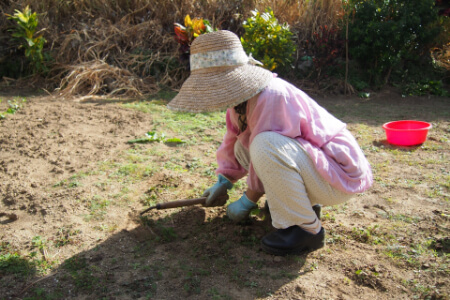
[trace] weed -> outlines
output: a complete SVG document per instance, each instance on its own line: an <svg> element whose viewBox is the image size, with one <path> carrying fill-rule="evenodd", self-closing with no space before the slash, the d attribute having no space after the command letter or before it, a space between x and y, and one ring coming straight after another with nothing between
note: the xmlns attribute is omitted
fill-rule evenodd
<svg viewBox="0 0 450 300"><path fill-rule="evenodd" d="M177 163L175 163L171 161L166 161L164 165L164 168L168 170L172 170L182 172L186 172L187 170L181 165Z"/></svg>
<svg viewBox="0 0 450 300"><path fill-rule="evenodd" d="M90 211L89 215L85 216L85 221L90 221L91 219L98 220L103 220L107 212L107 209L110 203L110 201L98 195L94 195L91 199L87 201L87 205Z"/></svg>
<svg viewBox="0 0 450 300"><path fill-rule="evenodd" d="M90 269L86 258L81 256L75 256L68 259L63 263L62 268L68 271L72 280L73 280L75 285L78 289L89 290L93 289L95 284L99 282L99 279L95 277Z"/></svg>
<svg viewBox="0 0 450 300"><path fill-rule="evenodd" d="M0 255L0 275L4 276L10 274L20 276L27 276L34 273L36 271L34 263L28 259L22 256L17 253L8 253Z"/></svg>
<svg viewBox="0 0 450 300"><path fill-rule="evenodd" d="M176 232L175 234L174 228L170 227L165 227L161 226L158 228L161 233L161 237L163 241L168 242L174 241L177 237Z"/></svg>
<svg viewBox="0 0 450 300"><path fill-rule="evenodd" d="M259 239L259 238L254 235L251 229L249 229L241 228L238 233L241 237L241 244L244 245L253 247L259 245L260 240Z"/></svg>
<svg viewBox="0 0 450 300"><path fill-rule="evenodd" d="M184 290L190 294L192 293L196 294L200 294L201 290L200 288L201 284L201 280L197 274L196 273L192 271L188 271L184 279L184 284L183 286Z"/></svg>
<svg viewBox="0 0 450 300"><path fill-rule="evenodd" d="M8 107L6 111L2 112L0 112L0 120L5 119L8 114L14 114L22 107L24 102L26 102L25 98L15 98L12 100L8 100ZM0 100L0 104L2 102L1 98Z"/></svg>
<svg viewBox="0 0 450 300"><path fill-rule="evenodd" d="M53 240L55 247L62 247L68 244L71 244L75 242L74 238L73 237L79 234L81 231L77 229L73 229L71 225L66 227L62 227L58 229L57 235L54 241Z"/></svg>
<svg viewBox="0 0 450 300"><path fill-rule="evenodd" d="M175 137L176 136L188 145L196 144L196 138L201 139L205 136L205 132L210 132L210 135L218 133L221 137L225 132L225 126L224 122L225 118L225 112L205 113L194 114L192 113L179 113L171 111L160 101L154 101L138 102L124 105L127 107L149 113L156 113L160 114L160 118L158 120L154 120L152 125L155 133L160 127L165 127L168 132L171 131ZM189 139L184 139L183 136L189 136Z"/></svg>
<svg viewBox="0 0 450 300"><path fill-rule="evenodd" d="M314 261L315 262L311 262L309 266L307 267L307 271L313 271L317 270L319 266L318 267L318 263Z"/></svg>
<svg viewBox="0 0 450 300"><path fill-rule="evenodd" d="M109 233L115 232L117 230L118 226L116 224L110 225L101 224L101 225L96 226L92 227L97 230L102 231Z"/></svg>
<svg viewBox="0 0 450 300"><path fill-rule="evenodd" d="M87 267L88 266L86 258L81 256L75 256L66 260L63 265L63 268L69 271L70 272L78 271L83 269Z"/></svg>
<svg viewBox="0 0 450 300"><path fill-rule="evenodd" d="M324 221L328 221L332 223L335 223L336 219L334 215L329 212L323 213L322 211L322 215L321 217Z"/></svg>
<svg viewBox="0 0 450 300"><path fill-rule="evenodd" d="M82 186L82 185L81 183L77 181L72 181L74 182L70 182L68 186L70 188L74 188Z"/></svg>
<svg viewBox="0 0 450 300"><path fill-rule="evenodd" d="M274 280L286 278L287 279L292 280L298 277L298 274L294 274L286 271L285 270L281 270L277 273L272 275L271 278Z"/></svg>
<svg viewBox="0 0 450 300"><path fill-rule="evenodd" d="M351 235L354 240L361 242L376 245L384 242L383 238L379 236L380 234L379 229L379 225L373 225L375 226L370 226L366 228L353 228L352 231Z"/></svg>
<svg viewBox="0 0 450 300"><path fill-rule="evenodd" d="M385 288L382 284L379 278L380 275L378 266L365 266L365 267L355 270L353 276L351 273L350 275L353 279L354 281L363 285L368 286L375 289L380 288L381 290L385 290Z"/></svg>
<svg viewBox="0 0 450 300"><path fill-rule="evenodd" d="M46 245L46 240L44 239L40 236L36 236L32 238L32 247L34 248L38 248L39 250L43 250L48 247Z"/></svg>
<svg viewBox="0 0 450 300"><path fill-rule="evenodd" d="M224 299L229 300L234 299L230 296L225 294L225 295L220 293L218 289L214 287L212 287L207 291L209 296L211 296L211 299L215 300L219 300Z"/></svg>
<svg viewBox="0 0 450 300"><path fill-rule="evenodd" d="M439 296L440 292L439 291L435 285L428 284L426 283L422 283L417 279L404 279L401 284L412 291L414 295L413 299L440 299L441 297Z"/></svg>
<svg viewBox="0 0 450 300"><path fill-rule="evenodd" d="M37 288L33 290L30 296L22 298L24 299L22 300L53 300L62 299L64 298L63 293L61 290L57 289L50 292L43 288Z"/></svg>
<svg viewBox="0 0 450 300"><path fill-rule="evenodd" d="M328 232L326 243L327 241L327 244L336 244L344 241L342 235L339 234L333 231L332 232Z"/></svg>
<svg viewBox="0 0 450 300"><path fill-rule="evenodd" d="M169 216L161 220L155 221L151 219L146 216L142 216L140 217L140 221L144 226L148 226L150 227L157 233L158 237L157 236L157 241L170 242L174 241L177 237L177 235L173 227L166 227L165 224L169 220Z"/></svg>
<svg viewBox="0 0 450 300"><path fill-rule="evenodd" d="M79 271L71 273L72 278L76 287L81 290L92 290L99 280L94 276L93 275L91 271L86 269L84 269Z"/></svg>
<svg viewBox="0 0 450 300"><path fill-rule="evenodd" d="M414 216L408 216L404 214L398 214L388 213L387 216L388 220L399 221L406 223L412 224L416 224L420 222L420 217Z"/></svg>
<svg viewBox="0 0 450 300"><path fill-rule="evenodd" d="M250 281L246 281L245 283L244 281L244 286L246 287L255 288L256 288L260 285L256 282Z"/></svg>

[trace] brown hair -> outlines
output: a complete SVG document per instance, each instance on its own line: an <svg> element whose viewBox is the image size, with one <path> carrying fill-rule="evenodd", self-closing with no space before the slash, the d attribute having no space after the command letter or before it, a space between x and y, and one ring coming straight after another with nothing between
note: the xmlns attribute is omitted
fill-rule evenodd
<svg viewBox="0 0 450 300"><path fill-rule="evenodd" d="M246 101L234 107L234 109L239 115L238 119L239 127L240 131L243 132L246 130L247 126L246 112L247 108L247 102L249 101Z"/></svg>

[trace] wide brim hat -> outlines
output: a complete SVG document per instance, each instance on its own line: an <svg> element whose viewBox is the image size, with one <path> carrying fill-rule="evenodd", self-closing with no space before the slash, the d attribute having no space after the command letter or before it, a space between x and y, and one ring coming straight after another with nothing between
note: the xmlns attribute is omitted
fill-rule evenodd
<svg viewBox="0 0 450 300"><path fill-rule="evenodd" d="M201 35L195 39L190 48L190 60L191 74L183 84L177 96L168 103L168 107L173 110L193 113L218 111L235 106L253 97L265 88L273 77L273 73L257 65L261 64L251 57L247 56L237 35L229 31L221 30Z"/></svg>

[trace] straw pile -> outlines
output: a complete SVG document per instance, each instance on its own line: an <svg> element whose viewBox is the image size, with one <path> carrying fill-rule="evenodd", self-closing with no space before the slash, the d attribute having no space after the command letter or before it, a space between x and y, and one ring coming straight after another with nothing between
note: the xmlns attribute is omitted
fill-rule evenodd
<svg viewBox="0 0 450 300"><path fill-rule="evenodd" d="M156 85L152 77L139 78L131 73L130 71L109 65L106 62L98 60L99 61L91 61L68 67L71 71L62 79L59 90L59 96L82 95L105 95L109 97L114 97L118 96L127 98L132 97L141 97L145 94L150 94L157 91Z"/></svg>
<svg viewBox="0 0 450 300"><path fill-rule="evenodd" d="M83 28L58 36L55 42L59 50L55 58L58 72L52 79L61 81L58 88L60 94L65 96L74 95L100 95L134 97L139 97L149 93L155 93L158 89L158 85L177 86L186 73L181 66L173 68L169 64L176 64L176 44L168 34L163 34L162 27L150 19L137 24L131 24L129 14L117 23L113 23L109 20L100 17L89 23L83 24Z"/></svg>

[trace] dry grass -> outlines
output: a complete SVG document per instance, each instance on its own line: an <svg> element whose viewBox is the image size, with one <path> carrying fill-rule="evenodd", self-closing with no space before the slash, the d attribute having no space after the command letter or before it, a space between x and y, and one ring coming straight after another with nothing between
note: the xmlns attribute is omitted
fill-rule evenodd
<svg viewBox="0 0 450 300"><path fill-rule="evenodd" d="M47 83L49 91L55 89L66 96L75 95L126 95L136 97L155 91L162 86L177 89L188 75L188 71L178 61L178 45L173 38L173 22L182 22L186 14L208 18L214 27L238 32L245 17L244 12L249 12L254 6L255 1L227 1L223 0L198 2L181 0L176 1L154 0L118 0L114 1L86 0L65 1L53 0L32 0L28 1L18 0L0 1L0 12L12 14L16 8L20 10L27 4L39 14L40 28L45 28L45 37L48 42L46 50L50 52L54 60ZM6 32L6 27L14 25L2 19L0 32Z"/></svg>
<svg viewBox="0 0 450 300"><path fill-rule="evenodd" d="M146 93L153 93L157 91L157 87L150 76L142 79L134 75L129 71L125 69L112 66L101 60L96 60L68 66L67 68L70 72L64 76L58 89L60 96L85 95L89 96L102 94L111 97L121 96L122 97L141 97Z"/></svg>
<svg viewBox="0 0 450 300"><path fill-rule="evenodd" d="M47 90L55 90L66 95L127 95L135 97L156 91L162 86L177 89L190 73L178 60L178 45L173 38L173 22L183 22L185 14L208 19L215 28L231 30L239 35L243 34L242 22L249 17L252 10L264 11L266 7L271 7L280 22L289 24L297 39L299 51L298 58L302 56L300 46L303 41L313 39L320 26L331 28L339 28L343 15L342 0L210 0L198 1L176 0L172 1L160 0L77 0L70 1L49 0L2 0L0 4L0 14L13 14L15 9L22 10L27 4L39 14L39 29L45 28L44 35L48 42L45 49L53 58L52 67L45 82ZM9 40L8 28L15 24L5 18L0 18L0 41L9 41L0 47L0 61L9 55L14 47ZM434 52L435 59L445 63L445 50Z"/></svg>
<svg viewBox="0 0 450 300"><path fill-rule="evenodd" d="M314 1L302 0L299 8L300 12L298 19L298 23L296 23L296 28L298 32L298 37L300 41L313 39L314 32L319 32L320 26L326 26L329 28L339 28L344 13L342 5L342 1L336 0L320 0Z"/></svg>

